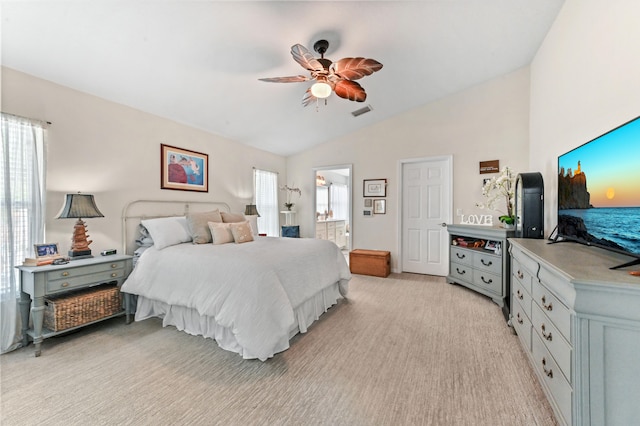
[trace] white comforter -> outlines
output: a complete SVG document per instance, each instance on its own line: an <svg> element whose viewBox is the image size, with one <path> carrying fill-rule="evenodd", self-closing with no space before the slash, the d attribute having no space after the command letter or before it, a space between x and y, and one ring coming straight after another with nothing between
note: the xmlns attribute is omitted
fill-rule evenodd
<svg viewBox="0 0 640 426"><path fill-rule="evenodd" d="M290 329L294 323L294 309L320 291L336 283L340 282L340 292L344 297L348 290L348 282L351 277L345 258L336 245L326 240L258 237L255 241L241 244L232 243L219 245L186 243L158 250L153 247L145 251L138 261L134 270L122 286L122 291L173 305L195 309L200 315L214 317L216 322L232 331L238 343L249 353L261 360L265 360L281 350L283 341L288 342Z"/></svg>

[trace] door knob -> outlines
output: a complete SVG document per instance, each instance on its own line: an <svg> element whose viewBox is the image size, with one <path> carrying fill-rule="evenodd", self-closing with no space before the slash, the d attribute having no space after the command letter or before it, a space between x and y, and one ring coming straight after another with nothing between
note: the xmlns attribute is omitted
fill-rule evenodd
<svg viewBox="0 0 640 426"><path fill-rule="evenodd" d="M447 224L443 222L442 224L441 222L441 226L443 227L446 227L447 225Z"/></svg>

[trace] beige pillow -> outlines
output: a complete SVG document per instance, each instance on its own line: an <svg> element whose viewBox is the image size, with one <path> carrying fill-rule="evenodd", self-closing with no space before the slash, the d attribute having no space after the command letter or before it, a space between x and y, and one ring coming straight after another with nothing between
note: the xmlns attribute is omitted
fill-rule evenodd
<svg viewBox="0 0 640 426"><path fill-rule="evenodd" d="M232 213L224 212L225 211L221 212L222 220L225 223L231 223L242 222L246 220L245 216L243 214L239 213Z"/></svg>
<svg viewBox="0 0 640 426"><path fill-rule="evenodd" d="M242 243L249 242L254 240L252 229L248 221L243 222L231 223L230 225L233 238L236 243Z"/></svg>
<svg viewBox="0 0 640 426"><path fill-rule="evenodd" d="M215 222L208 222L208 226L212 237L212 242L214 245L234 242L234 237L232 233L230 228L232 224L227 224Z"/></svg>
<svg viewBox="0 0 640 426"><path fill-rule="evenodd" d="M208 222L214 222L223 223L219 209L208 212L193 213L187 214L187 224L194 244L203 244L212 242L212 238L210 230L208 226Z"/></svg>

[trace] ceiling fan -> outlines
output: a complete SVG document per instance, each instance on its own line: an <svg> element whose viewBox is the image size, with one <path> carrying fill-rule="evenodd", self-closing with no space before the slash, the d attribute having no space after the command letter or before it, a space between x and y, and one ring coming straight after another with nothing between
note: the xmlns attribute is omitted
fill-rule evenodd
<svg viewBox="0 0 640 426"><path fill-rule="evenodd" d="M315 51L320 54L320 58L315 58L309 50L300 44L292 45L291 53L295 61L310 72L310 77L302 75L284 77L264 78L259 79L260 81L286 83L316 80L314 84L308 88L303 98L302 103L305 107L318 99L328 98L332 92L342 98L358 102L364 102L367 96L365 91L360 84L354 81L380 70L384 66L376 60L359 57L353 58L344 58L334 62L323 57L329 46L328 40L319 40L313 46Z"/></svg>

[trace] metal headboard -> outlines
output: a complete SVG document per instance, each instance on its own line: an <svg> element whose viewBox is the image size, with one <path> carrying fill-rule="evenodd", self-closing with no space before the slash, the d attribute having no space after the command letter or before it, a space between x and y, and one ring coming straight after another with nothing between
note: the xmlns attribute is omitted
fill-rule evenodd
<svg viewBox="0 0 640 426"><path fill-rule="evenodd" d="M133 200L124 206L122 214L122 234L123 254L132 253L135 249L135 239L137 235L137 227L141 220L154 218L180 216L185 216L189 213L207 211L218 208L222 211L231 212L230 206L226 202L210 201L159 200L143 200ZM134 238L129 241L129 235L131 231L135 234Z"/></svg>

